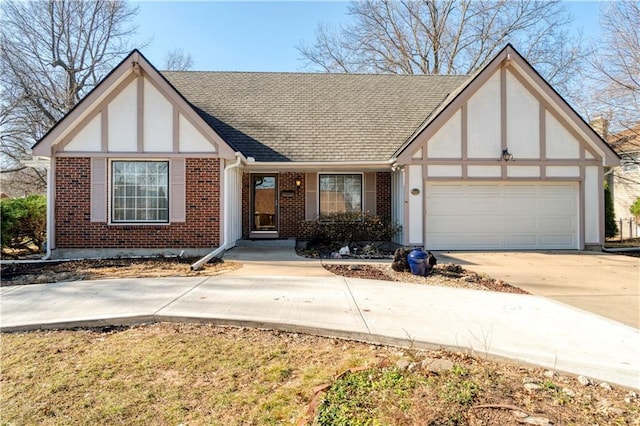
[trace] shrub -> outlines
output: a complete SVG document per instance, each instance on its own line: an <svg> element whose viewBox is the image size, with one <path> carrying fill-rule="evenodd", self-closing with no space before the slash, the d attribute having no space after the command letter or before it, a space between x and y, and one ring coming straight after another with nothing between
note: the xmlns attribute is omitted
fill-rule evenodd
<svg viewBox="0 0 640 426"><path fill-rule="evenodd" d="M635 217L636 222L640 223L640 197L638 197L631 206L630 209L631 214Z"/></svg>
<svg viewBox="0 0 640 426"><path fill-rule="evenodd" d="M31 243L35 244L41 252L46 238L46 197L41 195L32 195L24 198L4 199L0 202L1 230L2 234L1 239L2 247L17 248L25 248Z"/></svg>
<svg viewBox="0 0 640 426"><path fill-rule="evenodd" d="M329 245L346 243L350 245L355 242L370 241L390 241L396 233L400 231L401 227L383 220L378 216L359 212L353 213L341 213L324 216L318 220L308 221L303 221L301 226L300 239L309 241L313 244L318 244Z"/></svg>
<svg viewBox="0 0 640 426"><path fill-rule="evenodd" d="M605 237L610 238L615 236L618 232L618 227L615 220L614 206L613 199L610 189L606 183L604 187L605 215Z"/></svg>

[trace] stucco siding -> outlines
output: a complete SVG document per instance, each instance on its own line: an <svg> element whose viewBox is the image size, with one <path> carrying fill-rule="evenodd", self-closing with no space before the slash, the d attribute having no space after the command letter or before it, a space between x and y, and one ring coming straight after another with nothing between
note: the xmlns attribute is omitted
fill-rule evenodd
<svg viewBox="0 0 640 426"><path fill-rule="evenodd" d="M580 156L580 144L548 110L545 115L546 127L546 156L550 159L578 159Z"/></svg>
<svg viewBox="0 0 640 426"><path fill-rule="evenodd" d="M170 101L165 98L153 85L148 79L144 79L144 152L173 152L173 107Z"/></svg>
<svg viewBox="0 0 640 426"><path fill-rule="evenodd" d="M91 119L87 125L78 131L78 132L65 147L65 151L70 152L99 152L101 149L101 135L102 129L101 116L97 115L92 119Z"/></svg>
<svg viewBox="0 0 640 426"><path fill-rule="evenodd" d="M423 183L422 166L408 166L408 184L409 188L408 213L409 217L407 230L408 234L406 240L409 245L423 245L423 222L424 218L423 205ZM413 190L417 190L416 194L410 193L415 191Z"/></svg>
<svg viewBox="0 0 640 426"><path fill-rule="evenodd" d="M179 121L179 152L215 152L215 149L202 134L199 130L194 127L185 117L184 115L180 114Z"/></svg>
<svg viewBox="0 0 640 426"><path fill-rule="evenodd" d="M461 122L461 112L457 111L449 121L440 129L434 135L427 144L427 152L428 158L455 158L460 159L462 155Z"/></svg>
<svg viewBox="0 0 640 426"><path fill-rule="evenodd" d="M540 107L537 99L515 78L511 72L507 72L506 85L507 92L506 96L507 106L506 119L507 117L507 146L512 153L521 159L535 159L540 158L540 134L539 111Z"/></svg>
<svg viewBox="0 0 640 426"><path fill-rule="evenodd" d="M602 215L599 198L603 196L603 182L598 179L598 167L585 167L584 192L584 212L585 222L584 226L585 232L585 244L603 244L600 235L600 223L602 219Z"/></svg>
<svg viewBox="0 0 640 426"><path fill-rule="evenodd" d="M137 120L138 116L137 111L137 90L138 80L136 79L123 89L108 105L108 113L109 117L108 124L108 152L135 152L138 150L137 141Z"/></svg>
<svg viewBox="0 0 640 426"><path fill-rule="evenodd" d="M501 151L501 87L499 72L497 72L469 99L467 116L468 122L467 126L468 130L468 158L489 158L494 159L498 157Z"/></svg>

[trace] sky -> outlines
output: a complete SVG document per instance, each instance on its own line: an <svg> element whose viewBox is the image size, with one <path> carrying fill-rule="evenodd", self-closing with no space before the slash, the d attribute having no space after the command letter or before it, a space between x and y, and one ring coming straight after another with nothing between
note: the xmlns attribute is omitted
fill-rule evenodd
<svg viewBox="0 0 640 426"><path fill-rule="evenodd" d="M336 1L317 2L313 1L260 1L256 2L240 1L141 1L135 3L139 8L138 23L138 37L141 43L147 42L146 46L141 47L141 52L157 67L161 69L168 51L178 48L191 55L194 61L193 70L222 71L260 71L285 72L308 71L296 47L301 41L313 42L315 29L320 22L337 25L349 22L346 2ZM597 37L599 1L565 1L567 8L574 16L573 31L582 30L585 36Z"/></svg>

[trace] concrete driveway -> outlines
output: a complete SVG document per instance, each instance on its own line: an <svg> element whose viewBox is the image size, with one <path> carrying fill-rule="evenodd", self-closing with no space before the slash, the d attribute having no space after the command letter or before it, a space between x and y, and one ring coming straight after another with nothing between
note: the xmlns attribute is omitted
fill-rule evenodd
<svg viewBox="0 0 640 426"><path fill-rule="evenodd" d="M443 262L459 263L468 269L478 273L485 273L493 278L500 279L536 295L543 296L609 318L640 329L640 258L605 253L587 252L444 252L439 255L439 259Z"/></svg>

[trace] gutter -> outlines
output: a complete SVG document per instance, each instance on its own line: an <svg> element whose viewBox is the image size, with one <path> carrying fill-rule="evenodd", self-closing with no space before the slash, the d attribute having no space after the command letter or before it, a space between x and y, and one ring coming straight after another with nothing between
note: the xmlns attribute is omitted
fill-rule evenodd
<svg viewBox="0 0 640 426"><path fill-rule="evenodd" d="M236 157L236 161L232 164L226 166L223 172L224 176L223 198L224 204L223 227L223 243L218 247L190 266L191 271L195 271L201 269L205 264L213 258L218 256L231 248L235 247L235 241L230 241L231 237L231 233L229 225L230 219L230 215L229 194L230 192L228 175L230 170L239 167L242 163L247 161L239 151L235 153Z"/></svg>
<svg viewBox="0 0 640 426"><path fill-rule="evenodd" d="M52 253L52 246L51 242L54 240L52 239L53 233L53 207L54 203L53 196L52 173L52 168L50 163L47 168L47 211L46 218L47 226L46 230L47 234L46 245L46 253L42 260L50 260Z"/></svg>
<svg viewBox="0 0 640 426"><path fill-rule="evenodd" d="M277 162L258 162L249 157L247 163L252 170L260 169L271 170L298 170L307 168L332 170L341 169L349 170L356 169L388 169L394 163L396 159L372 161L351 161L347 162L343 161L299 161Z"/></svg>

